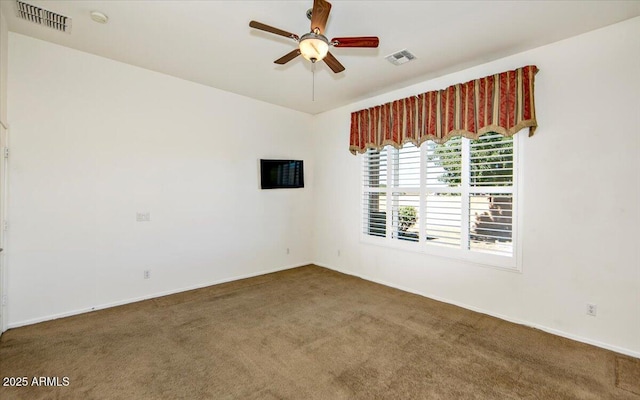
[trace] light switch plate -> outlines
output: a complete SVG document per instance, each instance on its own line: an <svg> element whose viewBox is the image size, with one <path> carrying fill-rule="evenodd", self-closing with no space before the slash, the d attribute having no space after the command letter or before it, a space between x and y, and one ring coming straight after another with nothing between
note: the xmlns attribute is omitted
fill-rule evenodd
<svg viewBox="0 0 640 400"><path fill-rule="evenodd" d="M150 220L150 212L137 212L136 215L136 221L139 222L149 222Z"/></svg>

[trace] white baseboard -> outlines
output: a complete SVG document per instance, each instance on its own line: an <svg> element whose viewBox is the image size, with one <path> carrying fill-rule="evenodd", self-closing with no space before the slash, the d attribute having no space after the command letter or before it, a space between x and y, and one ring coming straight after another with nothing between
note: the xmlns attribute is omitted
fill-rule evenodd
<svg viewBox="0 0 640 400"><path fill-rule="evenodd" d="M609 350L636 358L640 358L640 352L583 337L577 335L523 320L516 319L508 316L493 312L480 308L421 292L411 288L403 287L403 286L373 278L350 271L315 262L314 264L331 270L360 278L365 280L401 290L410 293L445 303L450 304L476 312L484 314L517 324L537 329L548 333Z"/></svg>
<svg viewBox="0 0 640 400"><path fill-rule="evenodd" d="M91 307L83 308L36 318L9 323L7 329L15 328L47 321L86 313L141 301L165 296L178 293L202 288L210 286L273 273L312 264L312 262L306 262L306 263L284 266L267 270L264 270L253 273L235 276L209 282L155 293L138 297L125 299L119 301L102 304Z"/></svg>
<svg viewBox="0 0 640 400"><path fill-rule="evenodd" d="M205 283L159 292L152 294L94 306L46 316L11 323L6 327L9 329L76 315L98 310L109 308L173 294L229 282L268 274L295 268L311 264L317 265L334 271L361 278L368 281L395 288L403 291L446 303L501 319L510 322L538 329L545 332L602 348L640 359L640 352L583 337L528 321L516 319L511 317L437 296L421 292L417 290L367 276L343 269L316 262L306 262L298 264L285 266L243 275L239 275Z"/></svg>

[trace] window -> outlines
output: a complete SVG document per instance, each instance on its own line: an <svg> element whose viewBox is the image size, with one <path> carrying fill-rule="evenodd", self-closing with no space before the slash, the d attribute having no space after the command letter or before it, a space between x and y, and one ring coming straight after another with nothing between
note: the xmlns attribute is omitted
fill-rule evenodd
<svg viewBox="0 0 640 400"><path fill-rule="evenodd" d="M418 148L408 142L400 150L387 145L381 150L369 150L364 154L363 173L363 232L365 240L447 256L463 258L476 262L515 269L516 183L516 145L513 138L491 133L474 140L459 137L453 138L442 145L429 141Z"/></svg>

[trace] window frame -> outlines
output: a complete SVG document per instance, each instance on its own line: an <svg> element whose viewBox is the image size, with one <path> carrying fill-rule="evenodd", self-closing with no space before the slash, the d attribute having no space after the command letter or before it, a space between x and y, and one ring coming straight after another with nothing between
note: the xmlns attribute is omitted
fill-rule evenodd
<svg viewBox="0 0 640 400"><path fill-rule="evenodd" d="M419 189L387 186L378 188L370 188L365 186L365 178L364 168L368 158L367 154L363 155L360 174L361 199L360 212L360 242L365 244L453 259L480 266L522 273L522 195L523 187L522 183L523 163L522 150L524 134L515 134L513 138L513 169L512 198L512 256L494 254L465 248L462 243L470 238L469 222L470 212L462 212L468 204L469 194L482 191L482 187L474 187L468 183L460 186L461 200L466 196L467 201L461 201L461 226L466 226L466 238L462 236L460 248L451 248L431 243L424 239L426 220L426 196L429 191L426 184L426 169L424 165L427 149L426 142L419 147L421 164L420 173L420 185ZM420 206L418 212L418 221L420 236L420 240L416 242L395 239L392 232L393 228L393 193L403 189L407 189L412 192L418 192L420 196ZM386 197L385 236L375 236L365 233L366 229L370 227L368 220L365 216L368 211L365 204L365 194L379 192ZM389 149L394 149L389 146L384 146L387 150L386 183L392 183L394 173ZM463 139L464 148L469 149L470 139ZM463 166L462 174L469 174L468 166Z"/></svg>

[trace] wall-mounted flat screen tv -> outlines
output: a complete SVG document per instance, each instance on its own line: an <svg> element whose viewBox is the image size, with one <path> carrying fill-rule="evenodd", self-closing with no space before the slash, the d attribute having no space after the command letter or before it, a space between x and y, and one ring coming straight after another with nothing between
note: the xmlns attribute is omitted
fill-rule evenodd
<svg viewBox="0 0 640 400"><path fill-rule="evenodd" d="M303 160L286 160L260 159L261 189L304 188L304 181Z"/></svg>

